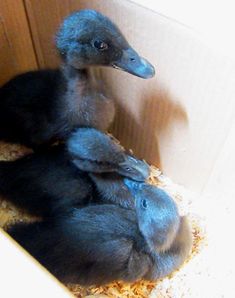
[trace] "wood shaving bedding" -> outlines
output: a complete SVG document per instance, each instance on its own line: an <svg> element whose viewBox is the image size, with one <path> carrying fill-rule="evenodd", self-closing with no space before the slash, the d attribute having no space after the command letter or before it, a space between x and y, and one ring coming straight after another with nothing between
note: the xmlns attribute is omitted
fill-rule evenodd
<svg viewBox="0 0 235 298"><path fill-rule="evenodd" d="M158 298L199 297L204 297L202 296L193 296L191 291L192 281L190 284L191 270L191 264L207 245L207 241L205 225L205 218L199 216L197 212L194 212L194 202L197 198L182 187L173 183L171 180L163 175L160 170L155 167L151 167L151 174L149 179L149 183L156 185L167 191L175 200L178 206L181 215L187 215L192 227L193 239L193 246L191 255L182 267L177 271L165 278L156 282L139 281L131 284L120 282L114 282L107 285L98 287L94 286L86 287L82 287L78 285L66 285L76 298L82 297L89 298L101 298L108 297L119 298L117 297L129 298L134 297L139 298L154 297ZM5 201L4 198L0 198L0 227L6 228L10 224L21 221L33 221L36 219L18 210L11 204ZM17 145L11 145L1 142L0 145L0 160L13 160L31 152L31 151L24 147Z"/></svg>

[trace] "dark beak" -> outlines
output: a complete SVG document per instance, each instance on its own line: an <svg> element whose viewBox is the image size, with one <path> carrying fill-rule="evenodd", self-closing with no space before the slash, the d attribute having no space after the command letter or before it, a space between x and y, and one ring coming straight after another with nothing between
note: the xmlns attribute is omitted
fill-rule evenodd
<svg viewBox="0 0 235 298"><path fill-rule="evenodd" d="M152 78L155 74L155 70L153 66L145 59L139 56L132 48L128 48L127 50L123 50L123 54L122 54L121 58L111 64L114 68L123 70L131 74L145 79Z"/></svg>
<svg viewBox="0 0 235 298"><path fill-rule="evenodd" d="M119 164L119 168L118 172L122 175L131 178L131 179L136 181L143 182L149 177L150 172L150 168L148 164L145 161L139 160L130 155L126 155L125 157L125 161ZM125 169L128 168L131 170L129 172Z"/></svg>

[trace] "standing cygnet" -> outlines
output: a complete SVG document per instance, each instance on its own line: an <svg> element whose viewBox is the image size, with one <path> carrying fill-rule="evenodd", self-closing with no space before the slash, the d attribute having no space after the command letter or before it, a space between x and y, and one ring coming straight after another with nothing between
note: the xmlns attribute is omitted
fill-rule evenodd
<svg viewBox="0 0 235 298"><path fill-rule="evenodd" d="M104 84L93 79L89 72L95 66L107 66L117 68L143 78L150 78L154 76L154 69L152 65L138 55L128 43L118 28L106 17L100 13L93 10L81 10L70 15L64 20L56 35L56 46L64 64L59 69L34 71L16 76L4 85L0 90L0 139L23 144L35 148L52 142L56 139L66 139L68 135L75 127L82 126L94 127L102 130L106 130L114 118L114 102L104 94Z"/></svg>
<svg viewBox="0 0 235 298"><path fill-rule="evenodd" d="M104 284L116 280L131 282L141 279L153 280L166 276L179 267L185 260L189 253L191 246L191 232L188 226L186 218L180 218L173 200L167 195L158 189L146 184L136 193L136 210L125 209L115 205L93 205L73 210L69 213L57 218L53 221L48 221L30 224L16 225L9 229L10 235L18 242L55 276L63 282L78 283L83 285Z"/></svg>
<svg viewBox="0 0 235 298"><path fill-rule="evenodd" d="M75 131L68 140L65 146L55 146L43 151L32 154L12 162L4 161L0 161L0 194L10 201L18 207L23 209L34 215L45 216L54 216L73 207L86 205L93 200L94 188L95 181L90 180L88 172L96 173L111 172L117 173L137 180L144 181L147 177L149 173L149 167L142 161L136 162L135 158L126 155L121 146L117 144L107 135L93 128L80 128ZM120 199L117 203L126 206L126 203Z"/></svg>

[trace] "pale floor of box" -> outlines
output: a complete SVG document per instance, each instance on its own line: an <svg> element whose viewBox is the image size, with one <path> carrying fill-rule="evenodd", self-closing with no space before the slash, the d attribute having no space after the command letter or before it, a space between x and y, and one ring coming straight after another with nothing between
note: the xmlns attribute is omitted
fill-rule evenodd
<svg viewBox="0 0 235 298"><path fill-rule="evenodd" d="M178 205L181 214L187 214L192 227L193 237L193 248L190 256L184 265L170 276L154 283L140 281L133 284L127 284L120 282L115 282L106 286L83 288L78 285L68 285L69 288L76 297L98 298L107 297L158 297L169 297L173 298L184 297L203 297L207 298L226 297L234 297L235 289L235 285L233 279L235 272L232 260L233 254L233 250L229 241L231 241L229 228L235 225L235 221L230 207L232 202L232 198L223 198L219 201L215 201L213 197L200 197L190 192L183 187L174 183L168 178L162 174L157 169L153 168L150 182L158 185L170 193L175 199ZM11 205L2 198L0 201L0 226L3 227L10 223L21 220L33 220L28 215L18 211ZM22 155L26 154L29 150L17 145L11 145L0 142L0 160L12 160Z"/></svg>

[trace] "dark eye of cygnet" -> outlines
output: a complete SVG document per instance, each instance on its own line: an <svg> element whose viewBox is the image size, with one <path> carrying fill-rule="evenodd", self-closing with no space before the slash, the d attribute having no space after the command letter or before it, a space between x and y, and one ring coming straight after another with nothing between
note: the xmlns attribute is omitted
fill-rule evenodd
<svg viewBox="0 0 235 298"><path fill-rule="evenodd" d="M142 207L145 209L147 208L147 201L144 199L142 199L141 202Z"/></svg>
<svg viewBox="0 0 235 298"><path fill-rule="evenodd" d="M104 51L102 50L107 50L109 48L108 44L102 41L94 41L94 47L95 47L99 50Z"/></svg>

